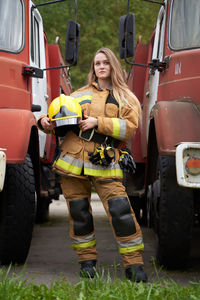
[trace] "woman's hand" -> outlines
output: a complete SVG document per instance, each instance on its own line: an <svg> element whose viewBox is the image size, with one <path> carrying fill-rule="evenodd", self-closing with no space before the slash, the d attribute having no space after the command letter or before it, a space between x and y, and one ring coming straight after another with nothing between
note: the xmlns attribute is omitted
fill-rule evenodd
<svg viewBox="0 0 200 300"><path fill-rule="evenodd" d="M86 119L80 121L79 124L80 129L84 132L85 131L87 130L95 127L98 126L98 122L97 118L96 118L89 116L88 116L84 114L84 118Z"/></svg>
<svg viewBox="0 0 200 300"><path fill-rule="evenodd" d="M42 127L45 129L43 130L53 130L54 126L51 122L49 118L47 117L43 117L40 122Z"/></svg>

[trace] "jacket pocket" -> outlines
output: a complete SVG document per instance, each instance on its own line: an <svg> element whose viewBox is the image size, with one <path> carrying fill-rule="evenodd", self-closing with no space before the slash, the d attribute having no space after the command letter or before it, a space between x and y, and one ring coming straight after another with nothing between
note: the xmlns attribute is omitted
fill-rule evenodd
<svg viewBox="0 0 200 300"><path fill-rule="evenodd" d="M118 117L118 113L119 111L118 107L114 104L110 103L107 103L105 106L105 116L107 117L111 117L109 118L116 117L114 118Z"/></svg>
<svg viewBox="0 0 200 300"><path fill-rule="evenodd" d="M67 154L71 155L72 153L73 157L79 156L81 151L83 148L82 142L79 137L77 137L73 132L69 132L71 133L67 134L62 144L61 145L61 156L63 156Z"/></svg>

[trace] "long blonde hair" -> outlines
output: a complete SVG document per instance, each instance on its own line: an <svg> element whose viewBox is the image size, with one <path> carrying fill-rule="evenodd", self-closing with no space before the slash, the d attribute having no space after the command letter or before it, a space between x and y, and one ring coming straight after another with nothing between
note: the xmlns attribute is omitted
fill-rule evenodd
<svg viewBox="0 0 200 300"><path fill-rule="evenodd" d="M88 86L91 86L92 84L96 79L96 77L94 67L94 60L97 54L101 53L105 54L110 64L111 68L111 80L114 98L116 99L119 104L119 108L121 113L121 108L126 105L127 106L132 108L138 115L139 119L141 119L141 108L140 103L135 95L131 92L126 83L125 80L121 65L119 61L113 52L108 48L100 48L96 53L92 62L90 71L88 75Z"/></svg>

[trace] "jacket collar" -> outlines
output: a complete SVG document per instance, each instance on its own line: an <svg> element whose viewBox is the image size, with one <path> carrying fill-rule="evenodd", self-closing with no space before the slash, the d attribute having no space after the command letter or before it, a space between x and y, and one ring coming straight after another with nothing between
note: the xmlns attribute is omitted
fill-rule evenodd
<svg viewBox="0 0 200 300"><path fill-rule="evenodd" d="M98 81L93 81L92 84L92 86L101 91L103 91L103 89L101 89L98 83ZM110 85L107 89L107 90L112 91L112 85Z"/></svg>

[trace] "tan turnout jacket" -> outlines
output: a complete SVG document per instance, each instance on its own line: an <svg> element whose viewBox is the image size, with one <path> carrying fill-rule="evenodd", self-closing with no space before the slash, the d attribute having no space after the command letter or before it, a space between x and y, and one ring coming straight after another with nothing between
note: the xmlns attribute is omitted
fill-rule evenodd
<svg viewBox="0 0 200 300"><path fill-rule="evenodd" d="M126 105L121 108L121 113L119 118L119 106L114 97L109 97L111 90L108 89L104 90L99 89L97 84L95 81L90 88L84 87L71 94L72 97L77 98L86 115L94 117L98 119L98 127L96 131L101 134L112 137L120 141L126 141L131 138L138 126L138 118L137 107L135 104L136 111L132 108ZM112 163L107 167L92 164L89 160L88 152L93 152L96 146L100 145L91 141L87 141L81 138L71 131L69 131L66 135L61 145L61 155L54 163L54 170L62 175L68 175L77 177L84 175L107 177L115 177L123 178L123 172L120 168L118 163L119 155L118 149L115 150L115 162ZM133 99L127 99L132 103L133 103Z"/></svg>

